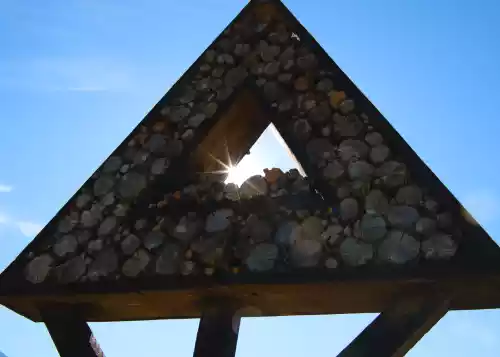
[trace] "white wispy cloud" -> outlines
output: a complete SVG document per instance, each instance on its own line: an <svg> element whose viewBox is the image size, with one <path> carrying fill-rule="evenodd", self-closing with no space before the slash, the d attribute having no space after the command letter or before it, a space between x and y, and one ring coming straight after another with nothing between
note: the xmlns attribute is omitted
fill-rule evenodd
<svg viewBox="0 0 500 357"><path fill-rule="evenodd" d="M22 234L27 237L33 237L37 235L41 230L43 226L37 223L28 221L16 221L15 224Z"/></svg>
<svg viewBox="0 0 500 357"><path fill-rule="evenodd" d="M17 220L13 218L4 212L0 212L0 225L3 226L14 228L20 231L24 236L29 237L33 237L39 233L43 227L43 226L37 223L32 221L22 220ZM9 185L3 184L0 183L0 193L8 193L12 191L13 187Z"/></svg>
<svg viewBox="0 0 500 357"><path fill-rule="evenodd" d="M4 213L0 212L0 225L9 229L17 230L23 235L28 238L32 238L40 232L43 227L42 225L36 222L24 220L16 220Z"/></svg>
<svg viewBox="0 0 500 357"><path fill-rule="evenodd" d="M475 219L481 223L486 223L492 221L500 216L500 197L494 192L487 190L479 190L468 193L463 200L463 205L467 210Z"/></svg>
<svg viewBox="0 0 500 357"><path fill-rule="evenodd" d="M3 184L0 183L0 193L8 193L12 191L13 189L13 187L9 185Z"/></svg>
<svg viewBox="0 0 500 357"><path fill-rule="evenodd" d="M9 220L7 216L1 213L0 214L0 224L5 224L9 222Z"/></svg>
<svg viewBox="0 0 500 357"><path fill-rule="evenodd" d="M63 91L72 92L120 92L132 90L134 86L132 67L118 60L104 57L50 57L46 58L36 58L28 60L6 61L0 63L0 87L23 90L57 92Z"/></svg>
<svg viewBox="0 0 500 357"><path fill-rule="evenodd" d="M75 92L99 92L106 91L107 89L103 87L69 87L65 90Z"/></svg>

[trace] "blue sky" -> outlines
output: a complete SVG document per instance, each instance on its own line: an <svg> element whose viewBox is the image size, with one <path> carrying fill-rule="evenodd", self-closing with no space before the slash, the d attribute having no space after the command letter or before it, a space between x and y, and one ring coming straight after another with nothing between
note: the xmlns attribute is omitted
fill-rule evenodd
<svg viewBox="0 0 500 357"><path fill-rule="evenodd" d="M143 0L45 0L0 0L0 121L2 136L0 143L0 269L5 267L67 200L247 2L243 0ZM406 1L395 0L359 1L289 0L285 2L340 66L358 85L450 189L478 219L493 237L500 237L500 201L498 151L500 80L500 36L499 5L498 1L432 0ZM373 315L244 319L240 333L237 356L272 356L335 355L373 319ZM197 320L99 324L91 324L107 356L165 355L190 356L193 350ZM497 357L499 347L500 311L450 312L408 355L412 357L441 355ZM0 307L0 350L10 357L58 356L43 325L34 324ZM253 154L265 166L292 166L291 162L269 131Z"/></svg>

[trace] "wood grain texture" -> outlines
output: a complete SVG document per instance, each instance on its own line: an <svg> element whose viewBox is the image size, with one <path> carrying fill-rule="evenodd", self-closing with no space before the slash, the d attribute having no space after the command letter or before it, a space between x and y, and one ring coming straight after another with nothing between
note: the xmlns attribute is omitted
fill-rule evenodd
<svg viewBox="0 0 500 357"><path fill-rule="evenodd" d="M163 286L155 285L135 286L133 290L125 286L109 283L87 286L81 290L71 287L55 291L50 294L40 291L28 294L19 293L8 297L0 297L0 302L20 314L35 321L42 321L38 306L48 303L60 303L73 305L86 321L149 320L171 318L199 318L204 312L203 302L207 299L229 299L236 301L248 311L261 316L276 316L355 313L372 313L386 310L395 297L407 291L424 291L438 286L451 295L450 310L478 309L496 308L500 299L500 275L438 273L434 270L426 273L415 271L411 274L404 273L398 276L390 272L347 276L343 274L318 277L313 275L270 277L260 276L216 278L186 281L170 281L163 279Z"/></svg>

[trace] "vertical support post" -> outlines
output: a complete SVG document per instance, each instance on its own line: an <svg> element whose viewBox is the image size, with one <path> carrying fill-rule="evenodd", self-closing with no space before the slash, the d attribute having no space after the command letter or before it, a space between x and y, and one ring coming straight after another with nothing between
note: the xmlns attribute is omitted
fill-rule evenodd
<svg viewBox="0 0 500 357"><path fill-rule="evenodd" d="M389 309L383 312L354 339L337 357L367 357L371 356L384 357L402 357L448 312L449 300L442 295L437 294L417 294L407 297L403 297L392 304Z"/></svg>
<svg viewBox="0 0 500 357"><path fill-rule="evenodd" d="M52 307L48 309L41 310L42 319L46 326L60 356L63 357L104 357L102 350L95 339L89 326L83 319L81 319L75 311L56 307Z"/></svg>
<svg viewBox="0 0 500 357"><path fill-rule="evenodd" d="M236 314L237 309L230 304L224 305L224 301L207 308L201 317L193 357L234 357L235 355L238 335L240 322L240 316Z"/></svg>

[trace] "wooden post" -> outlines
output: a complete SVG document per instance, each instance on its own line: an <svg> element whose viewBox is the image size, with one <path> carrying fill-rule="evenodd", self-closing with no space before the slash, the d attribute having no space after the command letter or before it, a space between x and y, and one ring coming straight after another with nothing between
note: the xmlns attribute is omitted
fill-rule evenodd
<svg viewBox="0 0 500 357"><path fill-rule="evenodd" d="M236 314L236 309L230 304L224 306L223 302L215 306L211 306L207 308L201 317L193 357L234 357L235 355L240 321L240 316Z"/></svg>
<svg viewBox="0 0 500 357"><path fill-rule="evenodd" d="M93 334L88 324L73 311L63 308L52 307L51 309L46 309L41 311L42 319L45 324L54 343L61 357L105 357Z"/></svg>
<svg viewBox="0 0 500 357"><path fill-rule="evenodd" d="M404 297L391 305L389 309L383 312L354 339L337 357L366 357L370 356L385 357L402 357L447 313L449 300L440 294L421 294L409 297Z"/></svg>

